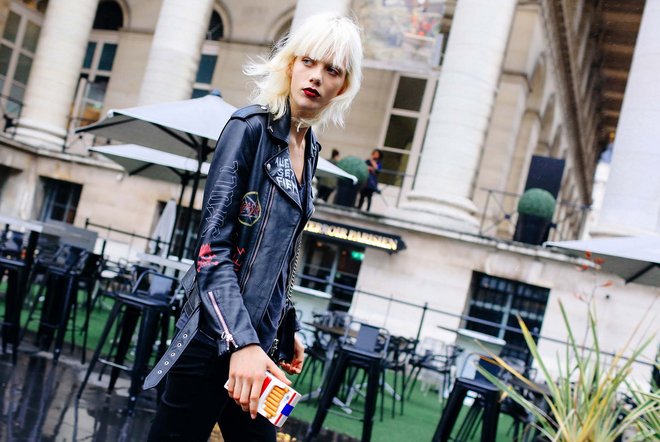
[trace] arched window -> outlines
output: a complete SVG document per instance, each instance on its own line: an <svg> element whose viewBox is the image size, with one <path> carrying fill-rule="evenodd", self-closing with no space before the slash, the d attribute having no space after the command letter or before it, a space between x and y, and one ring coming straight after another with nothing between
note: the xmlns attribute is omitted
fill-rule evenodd
<svg viewBox="0 0 660 442"><path fill-rule="evenodd" d="M206 35L206 40L215 41L221 40L224 35L224 25L222 19L220 15L217 11L213 10L208 27Z"/></svg>
<svg viewBox="0 0 660 442"><path fill-rule="evenodd" d="M93 29L108 30L119 30L123 25L123 12L120 5L115 0L102 0L98 5L93 25Z"/></svg>

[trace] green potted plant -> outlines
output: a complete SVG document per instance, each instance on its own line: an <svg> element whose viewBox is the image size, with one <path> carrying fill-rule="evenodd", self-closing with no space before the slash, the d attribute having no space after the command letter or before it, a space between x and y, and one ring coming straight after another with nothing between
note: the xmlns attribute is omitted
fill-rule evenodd
<svg viewBox="0 0 660 442"><path fill-rule="evenodd" d="M529 188L521 197L518 203L518 218L514 235L514 240L530 244L540 245L547 240L549 230L552 224L556 203L555 199L551 193L543 189L537 188Z"/></svg>
<svg viewBox="0 0 660 442"><path fill-rule="evenodd" d="M633 364L655 337L644 339L635 347L629 348L635 334L628 339L628 343L612 357L601 354L594 312L589 308L589 324L587 332L593 343L591 349L578 344L564 306L560 303L560 308L568 336L562 361L557 361L558 377L552 376L547 363L541 356L534 338L522 319L517 318L525 340L537 364L548 391L543 395L543 403L533 402L507 382L478 366L477 370L518 404L531 413L535 419L534 426L546 440L561 442L614 442L620 440L625 431L629 441L642 441L657 440L660 408L660 391L645 392L627 380ZM499 357L491 354L497 364L532 390L538 389L537 385ZM630 395L632 404L622 401L619 394L625 391Z"/></svg>
<svg viewBox="0 0 660 442"><path fill-rule="evenodd" d="M339 178L337 184L337 189L334 200L334 204L351 207L355 206L355 202L358 191L362 185L367 180L369 173L365 161L355 156L346 156L337 162L337 166L348 173L356 177L358 181L355 185L351 180Z"/></svg>

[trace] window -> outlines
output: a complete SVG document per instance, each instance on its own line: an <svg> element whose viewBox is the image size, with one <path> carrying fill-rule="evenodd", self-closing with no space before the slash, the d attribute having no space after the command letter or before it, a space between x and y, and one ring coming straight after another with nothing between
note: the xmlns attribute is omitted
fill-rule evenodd
<svg viewBox="0 0 660 442"><path fill-rule="evenodd" d="M323 241L311 236L306 235L303 241L300 271L297 276L297 284L303 287L320 291L332 295L329 306L330 310L348 311L351 304L362 260L364 256L364 248L338 243Z"/></svg>
<svg viewBox="0 0 660 442"><path fill-rule="evenodd" d="M517 320L517 315L522 318L532 333L538 333L541 329L550 289L535 286L516 281L494 277L474 271L471 288L471 297L469 301L468 316L499 324L495 326L487 325L470 320L466 321L465 328L497 337L505 340L506 344L500 355L513 357L526 361L530 356L522 334L517 332L504 330L506 326L520 330Z"/></svg>
<svg viewBox="0 0 660 442"><path fill-rule="evenodd" d="M101 118L101 114L104 104L105 97L118 47L118 31L123 25L123 13L118 3L113 0L104 0L98 4L92 32L86 50L81 70L75 102L72 111L72 122L74 127L84 126L96 122Z"/></svg>
<svg viewBox="0 0 660 442"><path fill-rule="evenodd" d="M42 177L41 179L44 191L44 198L39 219L42 221L60 221L73 224L82 189L82 185L65 181Z"/></svg>
<svg viewBox="0 0 660 442"><path fill-rule="evenodd" d="M217 55L203 54L202 53L192 94L192 98L198 98L206 95L212 90L211 84L213 75L217 61Z"/></svg>
<svg viewBox="0 0 660 442"><path fill-rule="evenodd" d="M207 31L206 40L203 46L199 64L192 93L191 98L198 98L207 95L213 89L211 85L217 62L219 47L217 42L223 38L224 34L224 25L220 14L214 10L211 16Z"/></svg>
<svg viewBox="0 0 660 442"><path fill-rule="evenodd" d="M36 2L26 5L12 3L7 18L4 31L0 43L0 85L1 103L3 115L7 121L19 117L29 76L37 45L43 20L43 15L36 11Z"/></svg>
<svg viewBox="0 0 660 442"><path fill-rule="evenodd" d="M123 25L123 13L120 5L115 0L102 0L98 5L96 14L93 25L93 29L111 30L118 31Z"/></svg>
<svg viewBox="0 0 660 442"><path fill-rule="evenodd" d="M401 187L405 185L411 188L412 182L406 178L412 178L418 158L430 108L435 80L430 78L399 75L397 79L397 85L393 94L392 103L382 143L384 153L382 163L382 169L378 182Z"/></svg>
<svg viewBox="0 0 660 442"><path fill-rule="evenodd" d="M224 35L224 25L221 16L215 9L212 13L206 35L206 40L215 41L221 40Z"/></svg>

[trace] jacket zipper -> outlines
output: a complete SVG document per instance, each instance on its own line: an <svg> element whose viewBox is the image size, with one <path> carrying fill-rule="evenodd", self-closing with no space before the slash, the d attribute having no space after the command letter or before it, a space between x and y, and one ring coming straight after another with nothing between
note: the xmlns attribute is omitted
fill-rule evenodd
<svg viewBox="0 0 660 442"><path fill-rule="evenodd" d="M269 192L266 210L266 214L262 222L262 223L255 246L251 252L251 256L246 270L244 273L242 280L239 286L242 292L251 272L252 267L256 258L258 250L264 234L268 219L269 219L273 200L274 200L274 187L271 186Z"/></svg>
<svg viewBox="0 0 660 442"><path fill-rule="evenodd" d="M223 328L223 332L221 338L225 340L229 350L232 346L237 347L232 334L230 332L226 322L222 314L214 296L212 292L209 290L208 295L213 306L213 308L219 319Z"/></svg>

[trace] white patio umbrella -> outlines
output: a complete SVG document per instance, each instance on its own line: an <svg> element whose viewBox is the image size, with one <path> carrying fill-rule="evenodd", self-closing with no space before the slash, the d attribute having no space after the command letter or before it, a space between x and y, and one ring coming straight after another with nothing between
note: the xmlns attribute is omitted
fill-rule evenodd
<svg viewBox="0 0 660 442"><path fill-rule="evenodd" d="M96 146L88 149L93 152L99 153L122 166L130 176L137 175L153 179L175 183L182 183L185 179L193 176L197 171L197 159L189 158L134 144L126 144L118 145ZM210 163L204 162L201 168L202 179L208 174Z"/></svg>
<svg viewBox="0 0 660 442"><path fill-rule="evenodd" d="M175 226L177 217L177 203L171 198L166 204L161 214L157 224L151 235L152 238L156 238L161 241L170 243ZM166 256L170 247L159 248L156 241L150 241L149 246L153 254L157 254L164 257Z"/></svg>
<svg viewBox="0 0 660 442"><path fill-rule="evenodd" d="M626 283L633 282L651 286L660 287L660 237L619 237L574 241L546 242L545 246L567 250L572 256L583 257L585 252L590 252L593 258L602 258L601 269L606 272L618 275L624 279Z"/></svg>
<svg viewBox="0 0 660 442"><path fill-rule="evenodd" d="M172 213L164 212L160 219L162 221L166 213L173 217L171 230L162 226L162 231L154 232L151 237L158 237L171 243L175 224L178 217L177 208L182 205L183 193L189 182L197 173L198 167L197 160L133 144L120 145L97 146L88 149L93 152L99 153L120 165L126 170L129 176L138 175L167 182L178 183L182 186L177 204L173 202ZM210 164L206 161L201 167L199 174L200 183L207 176ZM168 247L164 252L170 252Z"/></svg>
<svg viewBox="0 0 660 442"><path fill-rule="evenodd" d="M200 98L114 110L110 110L104 119L94 124L80 128L75 132L89 132L106 138L140 145L187 157L192 153L196 153L197 171L194 175L193 185L189 207L184 225L185 233L189 230L193 204L199 184L201 170L222 130L236 108L222 100L219 91L215 90L208 95ZM183 253L183 243L178 253L180 258Z"/></svg>
<svg viewBox="0 0 660 442"><path fill-rule="evenodd" d="M170 153L187 157L193 152L198 152L200 148L216 142L222 130L237 108L222 100L219 91L215 90L204 97L173 102L161 103L124 109L111 109L104 118L95 124L79 128L76 132L88 132L105 138L154 148Z"/></svg>

